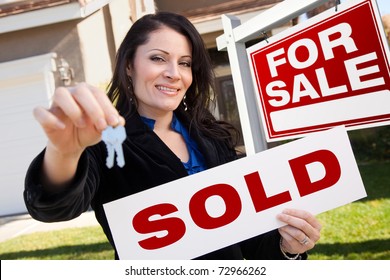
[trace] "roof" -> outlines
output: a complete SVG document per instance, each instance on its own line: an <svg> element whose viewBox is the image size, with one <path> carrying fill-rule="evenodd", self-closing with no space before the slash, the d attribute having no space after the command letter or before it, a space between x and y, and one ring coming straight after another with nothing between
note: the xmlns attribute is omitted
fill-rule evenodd
<svg viewBox="0 0 390 280"><path fill-rule="evenodd" d="M15 31L62 22L72 20L82 19L87 17L108 4L112 0L0 0L0 34Z"/></svg>
<svg viewBox="0 0 390 280"><path fill-rule="evenodd" d="M206 6L195 9L184 11L181 14L185 16L195 23L198 22L205 21L217 18L221 16L221 14L239 14L251 12L261 10L267 9L284 0L230 0L219 4L215 4L211 6Z"/></svg>
<svg viewBox="0 0 390 280"><path fill-rule="evenodd" d="M4 17L6 16L18 14L31 11L47 8L56 6L70 3L71 2L76 2L79 0L12 0L14 1L9 1L0 5L0 17Z"/></svg>

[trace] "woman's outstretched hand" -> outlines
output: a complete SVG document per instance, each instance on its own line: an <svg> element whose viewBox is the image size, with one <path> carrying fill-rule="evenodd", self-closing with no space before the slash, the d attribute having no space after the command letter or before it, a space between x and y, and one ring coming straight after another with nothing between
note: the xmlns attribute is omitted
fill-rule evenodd
<svg viewBox="0 0 390 280"><path fill-rule="evenodd" d="M42 127L49 140L49 144L59 151L65 154L72 153L78 153L86 148L99 142L101 138L101 132L109 125L113 126L120 125L124 125L124 119L120 117L116 109L103 91L95 87L83 83L71 88L60 87L55 90L51 107L48 109L41 107L35 108L33 112L35 117Z"/></svg>
<svg viewBox="0 0 390 280"><path fill-rule="evenodd" d="M105 92L88 84L82 83L74 87L70 88L60 87L55 90L51 107L49 108L38 107L34 109L33 114L42 127L48 139L43 165L43 171L46 177L51 183L60 184L70 180L75 174L79 158L86 147L96 144L101 140L101 132L109 125L111 126L124 125L125 121L120 115L109 99Z"/></svg>

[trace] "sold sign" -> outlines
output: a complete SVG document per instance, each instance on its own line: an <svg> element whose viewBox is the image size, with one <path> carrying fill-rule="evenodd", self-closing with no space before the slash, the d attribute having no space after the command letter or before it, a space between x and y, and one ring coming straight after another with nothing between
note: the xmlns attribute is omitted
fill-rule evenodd
<svg viewBox="0 0 390 280"><path fill-rule="evenodd" d="M247 49L251 65L256 89L259 95L259 106L268 142L272 141L296 137L342 124L350 128L359 128L390 124L390 100L389 49L375 0L347 1L339 6L339 11L330 10L293 28L289 28L285 31Z"/></svg>
<svg viewBox="0 0 390 280"><path fill-rule="evenodd" d="M239 160L214 168L108 203L103 205L120 259L191 259L252 237L279 227L283 225L275 216L285 208L294 208L303 209L316 214L335 208L366 196L364 188L353 154L345 128L337 127Z"/></svg>

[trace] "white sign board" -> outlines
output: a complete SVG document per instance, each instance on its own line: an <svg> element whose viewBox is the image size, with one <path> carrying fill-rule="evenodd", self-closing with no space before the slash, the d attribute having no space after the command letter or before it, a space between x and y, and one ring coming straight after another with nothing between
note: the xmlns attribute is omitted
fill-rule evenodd
<svg viewBox="0 0 390 280"><path fill-rule="evenodd" d="M358 0L348 1L338 6L337 13L334 8L255 45L247 49L256 91L259 108L267 140L272 141L298 137L339 125L344 125L348 128L353 129L390 124L390 91L389 48L375 0Z"/></svg>
<svg viewBox="0 0 390 280"><path fill-rule="evenodd" d="M191 259L282 226L283 224L274 217L285 208L293 208L304 209L314 214L326 211L365 197L366 193L353 154L345 128L337 127L239 160L214 168L108 203L103 205L120 259Z"/></svg>

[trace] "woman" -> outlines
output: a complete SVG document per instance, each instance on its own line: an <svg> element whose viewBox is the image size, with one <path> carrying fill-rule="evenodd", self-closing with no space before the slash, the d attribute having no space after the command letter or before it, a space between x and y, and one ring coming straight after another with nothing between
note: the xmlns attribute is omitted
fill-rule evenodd
<svg viewBox="0 0 390 280"><path fill-rule="evenodd" d="M185 18L176 14L160 12L154 15L147 15L133 24L118 51L115 70L107 95L92 86L81 84L72 89L56 88L51 109L35 108L34 115L43 128L49 140L46 148L32 163L26 175L25 201L30 214L36 219L48 222L68 220L78 216L92 206L97 219L115 250L115 245L103 209L103 204L236 159L231 125L216 121L208 109L212 103L213 82L212 67L201 37L192 24ZM279 229L200 257L202 259L291 259L306 258L306 251L313 248L320 235L320 224L311 214L300 210L287 210L277 217L288 225ZM109 170L105 165L106 147L101 141L101 132L108 126L125 125L127 138L123 144L123 149L126 165L122 168L115 166Z"/></svg>

